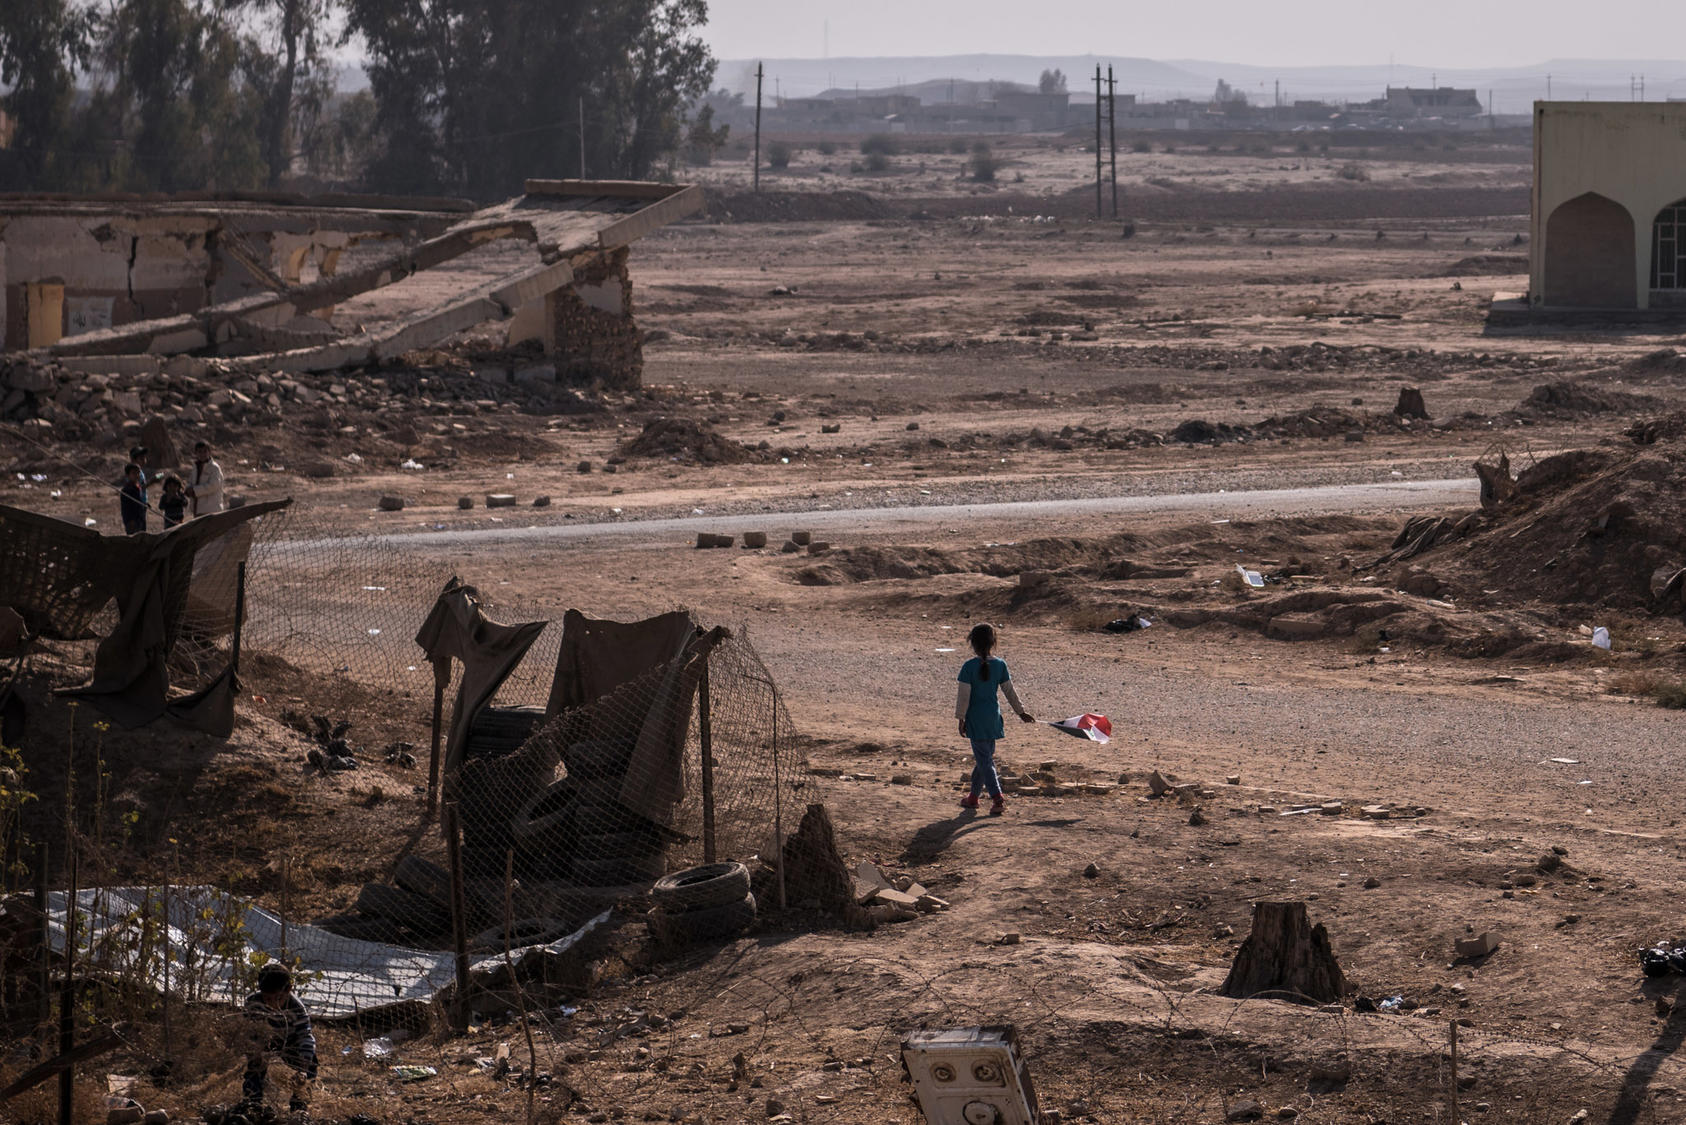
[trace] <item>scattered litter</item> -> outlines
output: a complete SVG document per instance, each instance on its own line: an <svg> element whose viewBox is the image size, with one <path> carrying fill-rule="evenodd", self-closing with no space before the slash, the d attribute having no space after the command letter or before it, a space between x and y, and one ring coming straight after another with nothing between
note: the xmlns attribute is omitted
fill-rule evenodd
<svg viewBox="0 0 1686 1125"><path fill-rule="evenodd" d="M363 462L361 456L355 452L346 454L344 459L348 462L355 464Z"/></svg>
<svg viewBox="0 0 1686 1125"><path fill-rule="evenodd" d="M1665 942L1661 942L1654 946L1641 951L1640 956L1642 969L1645 976L1654 977L1686 973L1686 945Z"/></svg>
<svg viewBox="0 0 1686 1125"><path fill-rule="evenodd" d="M91 516L84 519L84 527L91 527L97 525L97 520Z"/></svg>
<svg viewBox="0 0 1686 1125"><path fill-rule="evenodd" d="M423 464L412 459L407 459L401 464L401 468L406 470L419 471L425 468Z"/></svg>
<svg viewBox="0 0 1686 1125"><path fill-rule="evenodd" d="M396 1046L390 1038L382 1036L365 1041L361 1045L362 1054L366 1058L380 1058L388 1056L394 1052ZM350 1055L355 1047L349 1045L342 1050L342 1054Z"/></svg>
<svg viewBox="0 0 1686 1125"><path fill-rule="evenodd" d="M368 591L372 591L385 592L387 588L383 586L364 585L361 590Z"/></svg>
<svg viewBox="0 0 1686 1125"><path fill-rule="evenodd" d="M1611 640L1609 632L1606 627L1600 626L1594 629L1592 633L1592 644L1597 647L1607 651L1611 649Z"/></svg>
<svg viewBox="0 0 1686 1125"><path fill-rule="evenodd" d="M375 636L380 635L382 629L371 627L366 630L368 635Z"/></svg>
<svg viewBox="0 0 1686 1125"><path fill-rule="evenodd" d="M1380 1010L1389 1012L1398 1011L1404 1002L1404 997L1401 995L1397 995L1381 1001L1376 1005Z"/></svg>
<svg viewBox="0 0 1686 1125"><path fill-rule="evenodd" d="M58 489L50 490L50 498L55 499L62 498L62 491Z"/></svg>
<svg viewBox="0 0 1686 1125"><path fill-rule="evenodd" d="M1238 564L1236 568L1247 586L1255 588L1263 588L1265 584L1264 578L1260 572L1248 569Z"/></svg>
<svg viewBox="0 0 1686 1125"><path fill-rule="evenodd" d="M1562 757L1554 757L1543 760L1540 764L1554 763L1559 764L1580 764L1579 760Z"/></svg>
<svg viewBox="0 0 1686 1125"><path fill-rule="evenodd" d="M1227 524L1231 522L1227 517L1222 519L1217 519L1210 521L1213 524Z"/></svg>
<svg viewBox="0 0 1686 1125"><path fill-rule="evenodd" d="M938 653L951 653L957 650L953 647L938 647L934 650Z"/></svg>
<svg viewBox="0 0 1686 1125"><path fill-rule="evenodd" d="M437 1069L431 1066L402 1065L391 1067L391 1072L397 1081L406 1083L424 1081L437 1075Z"/></svg>
<svg viewBox="0 0 1686 1125"><path fill-rule="evenodd" d="M1133 613L1128 616L1110 621L1103 627L1106 632L1116 634L1128 633L1151 627L1152 621L1138 614Z"/></svg>

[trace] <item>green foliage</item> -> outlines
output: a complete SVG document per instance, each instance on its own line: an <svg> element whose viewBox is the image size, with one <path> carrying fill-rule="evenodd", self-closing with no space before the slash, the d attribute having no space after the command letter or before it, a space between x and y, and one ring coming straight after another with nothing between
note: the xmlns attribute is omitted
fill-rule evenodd
<svg viewBox="0 0 1686 1125"><path fill-rule="evenodd" d="M790 145L782 141L772 141L767 148L767 162L769 167L778 170L788 169L793 153Z"/></svg>
<svg viewBox="0 0 1686 1125"><path fill-rule="evenodd" d="M863 155L870 156L878 155L886 157L896 155L899 151L899 146L895 136L888 134L872 134L860 141L860 151Z"/></svg>
<svg viewBox="0 0 1686 1125"><path fill-rule="evenodd" d="M998 163L988 142L980 140L973 146L970 164L972 180L979 182L993 182L998 168Z"/></svg>
<svg viewBox="0 0 1686 1125"><path fill-rule="evenodd" d="M717 129L713 127L714 104L703 103L690 119L685 146L687 162L700 167L710 165L716 152L726 144L730 133L730 125L721 125Z"/></svg>
<svg viewBox="0 0 1686 1125"><path fill-rule="evenodd" d="M580 106L584 108L585 175L643 179L684 141L683 110L708 92L716 64L697 33L707 16L702 0L347 0L348 30L366 41L381 146L368 175L373 187L401 191L452 191L487 200L518 191L524 178L580 175Z"/></svg>
<svg viewBox="0 0 1686 1125"><path fill-rule="evenodd" d="M1686 682L1675 681L1658 686L1654 693L1659 706L1670 709L1686 709Z"/></svg>
<svg viewBox="0 0 1686 1125"><path fill-rule="evenodd" d="M0 5L0 86L9 88L0 97L0 106L16 123L10 147L0 152L0 187L11 189L51 185L60 182L58 140L71 113L74 70L86 65L92 53L97 22L92 8L76 8L67 0L8 0Z"/></svg>
<svg viewBox="0 0 1686 1125"><path fill-rule="evenodd" d="M861 166L867 172L876 174L885 172L890 168L889 156L881 152L871 152L866 158Z"/></svg>
<svg viewBox="0 0 1686 1125"><path fill-rule="evenodd" d="M949 152L954 155L965 155L969 149L969 144L965 137L958 136L951 139L949 146Z"/></svg>
<svg viewBox="0 0 1686 1125"><path fill-rule="evenodd" d="M835 143L828 140L818 142L816 149L821 155L828 156L834 155L837 151L837 147Z"/></svg>
<svg viewBox="0 0 1686 1125"><path fill-rule="evenodd" d="M1065 93L1067 89L1067 80L1061 69L1056 68L1051 70L1044 69L1039 76L1038 88L1040 93L1046 95Z"/></svg>

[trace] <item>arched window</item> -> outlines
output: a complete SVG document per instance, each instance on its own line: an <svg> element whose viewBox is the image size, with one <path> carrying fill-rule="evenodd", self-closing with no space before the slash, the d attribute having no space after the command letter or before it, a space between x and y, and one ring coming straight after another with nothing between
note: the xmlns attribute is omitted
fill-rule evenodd
<svg viewBox="0 0 1686 1125"><path fill-rule="evenodd" d="M1686 199L1681 199L1659 211L1653 226L1650 289L1655 290L1686 289Z"/></svg>

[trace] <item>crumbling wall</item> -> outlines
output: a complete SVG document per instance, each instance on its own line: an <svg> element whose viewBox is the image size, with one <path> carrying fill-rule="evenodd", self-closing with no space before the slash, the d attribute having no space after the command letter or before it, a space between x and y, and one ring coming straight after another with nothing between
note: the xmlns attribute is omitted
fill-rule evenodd
<svg viewBox="0 0 1686 1125"><path fill-rule="evenodd" d="M628 249L623 247L607 253L582 256L573 262L574 282L546 297L547 315L551 330L550 348L555 357L559 376L578 382L599 382L611 388L628 389L641 386L643 360L640 335L633 316L631 280L627 269Z"/></svg>

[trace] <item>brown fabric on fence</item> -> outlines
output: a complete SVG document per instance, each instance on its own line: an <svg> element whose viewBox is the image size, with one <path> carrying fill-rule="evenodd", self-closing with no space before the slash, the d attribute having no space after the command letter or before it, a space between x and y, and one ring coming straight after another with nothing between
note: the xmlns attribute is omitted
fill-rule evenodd
<svg viewBox="0 0 1686 1125"><path fill-rule="evenodd" d="M695 637L670 664L640 730L619 798L622 805L656 823L669 824L685 793L684 755L698 686L711 652L729 635L726 629L718 627Z"/></svg>
<svg viewBox="0 0 1686 1125"><path fill-rule="evenodd" d="M569 709L590 703L673 659L696 633L698 627L687 612L677 611L630 623L591 618L572 608L564 614L560 651L546 712L547 718Z"/></svg>
<svg viewBox="0 0 1686 1125"><path fill-rule="evenodd" d="M477 590L453 577L441 592L414 639L434 665L454 659L461 661L463 668L446 747L443 773L449 786L460 763L472 720L494 695L547 625L543 621L506 626L490 620L483 615Z"/></svg>
<svg viewBox="0 0 1686 1125"><path fill-rule="evenodd" d="M84 560L91 554L121 560L121 570L107 563L103 577L107 587L67 601L77 605L96 603L96 609L115 595L120 621L96 649L92 679L86 686L62 693L87 700L125 728L139 727L170 712L168 659L182 630L192 584L195 558L201 549L232 537L249 546L250 537L237 534L246 522L291 505L290 499L257 504L196 518L168 531L120 537L93 534L92 538L59 537L52 548L59 558L73 558L72 574L97 573L101 566ZM232 732L232 683L220 680L209 689L174 705L186 722L223 735ZM51 608L56 591L50 591L44 608ZM65 524L71 533L87 531Z"/></svg>

